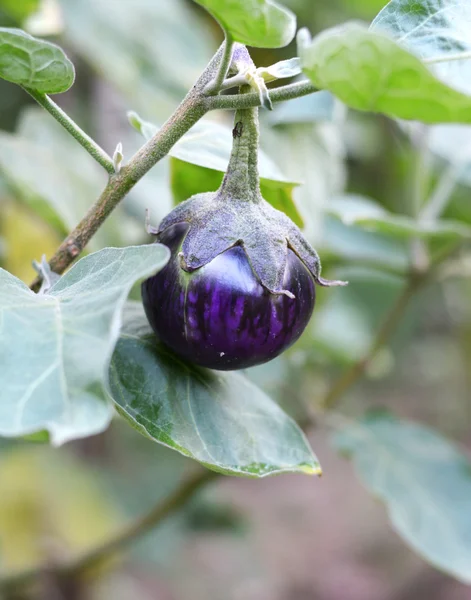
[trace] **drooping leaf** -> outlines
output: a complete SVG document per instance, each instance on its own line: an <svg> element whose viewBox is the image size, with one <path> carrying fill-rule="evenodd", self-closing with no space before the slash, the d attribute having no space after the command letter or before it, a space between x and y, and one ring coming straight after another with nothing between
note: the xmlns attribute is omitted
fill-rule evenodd
<svg viewBox="0 0 471 600"><path fill-rule="evenodd" d="M274 0L194 0L208 10L226 32L236 41L249 46L267 48L274 48L283 47L290 43L294 37L296 29L296 19L294 14Z"/></svg>
<svg viewBox="0 0 471 600"><path fill-rule="evenodd" d="M471 495L471 461L450 443L435 432L421 425L398 420L386 413L373 413L362 420L344 428L335 436L334 441L337 448L352 459L362 482L373 494L385 503L393 527L404 540L427 561L465 583L471 584L471 514L469 510L469 499Z"/></svg>
<svg viewBox="0 0 471 600"><path fill-rule="evenodd" d="M347 225L354 225L369 231L380 233L400 238L418 237L426 239L448 239L458 238L471 239L471 228L462 223L444 219L436 220L416 220L407 216L390 213L371 199L354 194L349 194L331 199L327 209L328 213L337 218Z"/></svg>
<svg viewBox="0 0 471 600"><path fill-rule="evenodd" d="M128 317L113 356L110 371L110 392L120 412L137 430L154 441L169 447L200 462L209 468L226 474L250 477L263 477L272 474L290 472L320 474L320 467L302 432L293 420L261 391L239 373L222 373L196 367L182 361L159 343L150 330L140 304L130 304L127 310Z"/></svg>
<svg viewBox="0 0 471 600"><path fill-rule="evenodd" d="M54 44L31 36L20 29L6 28L0 28L0 77L16 84L47 94L52 94L64 92L72 86L75 76L74 67L61 48Z"/></svg>
<svg viewBox="0 0 471 600"><path fill-rule="evenodd" d="M1 384L0 389L0 436L15 437L45 430L49 432L52 443L57 445L73 439L97 433L105 429L111 419L111 407L105 396L103 386L112 352L119 334L122 308L132 285L136 280L162 267L168 259L169 251L164 246L153 244L148 246L132 247L122 249L108 248L79 260L45 295L34 294L22 281L0 268L0 312L1 316L0 341Z"/></svg>
<svg viewBox="0 0 471 600"><path fill-rule="evenodd" d="M347 105L358 110L382 113L397 118L417 120L427 123L458 122L471 123L471 97L451 88L437 78L421 60L402 47L391 38L356 23L346 24L324 31L311 41L307 40L306 34L301 35L299 52L304 71L318 88L329 90Z"/></svg>
<svg viewBox="0 0 471 600"><path fill-rule="evenodd" d="M219 186L229 161L232 145L231 128L209 120L201 120L173 146L169 154L178 161L172 160L172 191L177 202L183 201L195 193L216 190ZM303 226L303 220L293 200L293 189L298 184L286 179L277 166L264 152L260 152L259 160L262 194L266 200L276 208L283 211L299 225ZM159 130L156 126L143 120L135 113L128 113L129 122L148 140Z"/></svg>
<svg viewBox="0 0 471 600"><path fill-rule="evenodd" d="M443 81L465 93L471 93L471 4L465 0L420 0L391 0L376 17L371 26L371 30L389 33L400 44L424 60Z"/></svg>

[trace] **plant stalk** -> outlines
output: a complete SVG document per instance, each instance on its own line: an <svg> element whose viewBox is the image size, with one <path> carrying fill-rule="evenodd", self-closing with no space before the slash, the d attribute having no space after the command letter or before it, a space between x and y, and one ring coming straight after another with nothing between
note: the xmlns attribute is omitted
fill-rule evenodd
<svg viewBox="0 0 471 600"><path fill-rule="evenodd" d="M239 95L225 95L213 96L205 98L204 103L208 110L225 109L238 109L256 107L261 106L260 95L256 92ZM318 91L312 83L307 80L297 82L270 90L270 98L273 103L298 98Z"/></svg>
<svg viewBox="0 0 471 600"><path fill-rule="evenodd" d="M233 40L229 33L226 32L225 37L225 41L222 43L224 48L220 63L215 78L206 87L205 91L207 95L213 95L218 94L230 68L232 59L234 44Z"/></svg>
<svg viewBox="0 0 471 600"><path fill-rule="evenodd" d="M48 96L34 90L24 87L23 89L40 105L48 111L79 143L111 176L115 173L113 161L107 153L89 136Z"/></svg>
<svg viewBox="0 0 471 600"><path fill-rule="evenodd" d="M258 108L238 109L235 113L233 135L233 145L228 167L221 185L221 191L229 197L239 198L246 198L251 201L259 201L261 197L260 192L260 184L258 168L259 134L259 127Z"/></svg>

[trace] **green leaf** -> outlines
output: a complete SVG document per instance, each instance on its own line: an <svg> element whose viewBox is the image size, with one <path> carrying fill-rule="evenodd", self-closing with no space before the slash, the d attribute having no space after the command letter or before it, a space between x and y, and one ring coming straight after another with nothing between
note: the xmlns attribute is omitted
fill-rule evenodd
<svg viewBox="0 0 471 600"><path fill-rule="evenodd" d="M39 9L40 0L0 0L0 14L2 11L19 23L20 23L24 20L31 14L35 12Z"/></svg>
<svg viewBox="0 0 471 600"><path fill-rule="evenodd" d="M295 422L261 391L240 374L216 372L186 364L160 344L150 330L140 304L130 304L127 312L128 316L112 359L110 373L110 392L120 412L136 429L149 438L196 460L213 470L226 474L250 477L262 477L273 474L290 472L320 474L320 466L312 452L304 435Z"/></svg>
<svg viewBox="0 0 471 600"><path fill-rule="evenodd" d="M471 513L469 509L469 499L471 495L471 462L451 444L433 431L420 425L398 420L387 414L377 412L347 427L335 436L334 441L337 448L352 459L363 483L373 494L385 503L393 527L404 540L427 561L465 583L471 584Z"/></svg>
<svg viewBox="0 0 471 600"><path fill-rule="evenodd" d="M440 0L392 0L376 17L371 26L372 30L387 33L403 46L429 64L434 73L446 83L466 93L471 93L471 37L469 33L471 26L471 5L465 0L447 0L445 4Z"/></svg>
<svg viewBox="0 0 471 600"><path fill-rule="evenodd" d="M121 249L107 248L80 260L45 294L35 294L23 283L5 270L0 269L0 309L2 329L0 340L0 363L2 367L2 384L0 388L0 436L15 437L47 430L54 445L103 431L109 423L112 413L110 405L106 400L103 388L112 352L119 334L122 308L131 287L136 280L158 270L167 262L170 253L166 247L156 244Z"/></svg>
<svg viewBox="0 0 471 600"><path fill-rule="evenodd" d="M287 46L294 37L296 29L296 19L293 13L273 0L194 0L205 8L219 23L225 32L236 41L249 46L265 48L275 48Z"/></svg>
<svg viewBox="0 0 471 600"><path fill-rule="evenodd" d="M371 199L355 194L347 194L330 200L327 212L349 226L353 225L358 226L368 231L380 233L400 238L418 237L426 239L441 239L458 238L471 239L471 228L459 222L448 220L418 220L402 215L397 215L389 212Z"/></svg>
<svg viewBox="0 0 471 600"><path fill-rule="evenodd" d="M176 143L169 152L170 156L179 160L172 160L172 189L176 202L180 202L199 192L212 191L218 189L229 161L232 145L232 136L230 128L209 120L201 120L195 126ZM260 152L259 161L262 196L276 208L286 213L301 228L304 222L293 200L293 189L298 184L286 179L275 164L264 152ZM150 139L158 130L157 126L142 120L135 112L129 112L128 117L131 125L139 131L146 139Z"/></svg>
<svg viewBox="0 0 471 600"><path fill-rule="evenodd" d="M421 60L397 44L394 40L379 33L370 31L358 23L348 23L325 31L308 42L305 33L300 36L300 55L304 71L318 88L330 91L349 106L358 110L382 113L391 117L418 120L426 123L455 122L471 123L471 98L448 86L437 78Z"/></svg>
<svg viewBox="0 0 471 600"><path fill-rule="evenodd" d="M0 28L0 77L9 81L45 94L51 94L64 92L72 86L75 76L74 67L61 48L49 42L35 38L19 29Z"/></svg>

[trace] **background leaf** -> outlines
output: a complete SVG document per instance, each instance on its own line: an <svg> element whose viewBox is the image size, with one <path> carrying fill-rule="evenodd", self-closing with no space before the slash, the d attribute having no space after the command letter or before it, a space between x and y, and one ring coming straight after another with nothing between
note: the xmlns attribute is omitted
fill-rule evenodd
<svg viewBox="0 0 471 600"><path fill-rule="evenodd" d="M239 373L222 373L196 367L182 361L159 343L150 329L140 304L130 304L127 311L128 316L112 359L110 371L110 392L121 414L139 431L151 439L195 459L211 469L230 475L262 477L272 474L291 472L320 474L320 467L303 434L295 422L261 391Z"/></svg>
<svg viewBox="0 0 471 600"><path fill-rule="evenodd" d="M20 23L30 15L38 10L40 2L40 0L0 0L0 17L2 12L6 13L6 14L17 22Z"/></svg>
<svg viewBox="0 0 471 600"><path fill-rule="evenodd" d="M471 517L468 500L471 496L471 462L450 443L431 430L423 426L398 420L385 413L373 413L361 421L348 426L334 437L335 445L343 453L351 457L362 481L372 493L385 503L393 526L400 536L428 561L465 583L471 584Z"/></svg>
<svg viewBox="0 0 471 600"><path fill-rule="evenodd" d="M280 125L306 123L310 123L318 121L333 121L336 110L336 99L329 91L321 91L312 94L275 105L274 110L268 114L267 119L271 125ZM340 107L340 102L337 103Z"/></svg>
<svg viewBox="0 0 471 600"><path fill-rule="evenodd" d="M442 83L420 60L386 36L369 30L357 23L347 23L323 32L304 45L301 37L300 54L304 71L318 88L329 90L349 106L358 110L383 113L391 117L418 120L426 123L455 122L471 123L471 98Z"/></svg>
<svg viewBox="0 0 471 600"><path fill-rule="evenodd" d="M65 26L64 36L68 43L101 77L122 93L125 102L122 107L123 113L130 105L152 117L163 121L174 111L176 103L180 101L194 83L210 59L215 46L215 41L207 24L190 10L184 0L132 0L132 2L103 0L60 0Z"/></svg>
<svg viewBox="0 0 471 600"><path fill-rule="evenodd" d="M418 237L426 239L431 238L449 239L458 238L471 239L471 228L462 223L449 220L419 220L403 215L392 214L371 199L354 194L349 194L334 198L329 202L328 212L342 221L345 225L356 225L369 231L381 233L395 237L402 238Z"/></svg>
<svg viewBox="0 0 471 600"><path fill-rule="evenodd" d="M53 445L105 430L111 418L111 408L104 395L103 385L112 351L119 334L121 309L132 285L136 280L164 266L169 256L168 248L157 244L120 249L108 248L80 260L44 295L36 295L24 284L6 271L0 269L0 301L2 332L0 340L0 362L2 366L2 385L0 389L0 435L7 437L20 436L44 430L49 431Z"/></svg>
<svg viewBox="0 0 471 600"><path fill-rule="evenodd" d="M283 47L290 43L294 37L296 29L296 18L293 13L273 0L194 0L199 4L207 9L220 24L223 29L230 34L235 41L249 46L265 48L274 48Z"/></svg>
<svg viewBox="0 0 471 600"><path fill-rule="evenodd" d="M54 227L62 235L66 235L79 221L99 195L106 183L106 175L103 170L70 136L66 131L41 109L33 107L23 112L16 135L0 131L0 171L16 194L20 198ZM119 244L121 241L114 214L97 233L89 247L96 249L102 245ZM117 209L122 217L121 209Z"/></svg>
<svg viewBox="0 0 471 600"><path fill-rule="evenodd" d="M16 84L47 94L64 92L72 86L75 76L74 67L61 48L49 42L35 38L19 29L0 28L0 77Z"/></svg>
<svg viewBox="0 0 471 600"><path fill-rule="evenodd" d="M105 541L116 532L121 520L115 503L108 500L102 485L102 478L65 451L57 452L50 448L30 444L25 447L14 447L0 455L0 540L1 550L0 573L41 567L47 559L52 560L58 548L70 555L82 553Z"/></svg>
<svg viewBox="0 0 471 600"><path fill-rule="evenodd" d="M373 21L371 29L388 33L401 45L428 62L433 70L443 81L465 93L471 93L471 5L465 0L420 0L391 0Z"/></svg>

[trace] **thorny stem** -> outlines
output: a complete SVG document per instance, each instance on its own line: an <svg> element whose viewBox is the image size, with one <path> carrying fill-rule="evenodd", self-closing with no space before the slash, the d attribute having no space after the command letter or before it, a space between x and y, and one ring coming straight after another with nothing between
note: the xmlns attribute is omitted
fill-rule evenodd
<svg viewBox="0 0 471 600"><path fill-rule="evenodd" d="M113 161L107 153L90 137L54 102L46 95L25 87L24 89L33 99L50 113L82 146L111 176L115 171Z"/></svg>
<svg viewBox="0 0 471 600"><path fill-rule="evenodd" d="M81 576L94 569L102 563L131 545L136 539L147 533L158 525L168 517L183 507L199 489L218 475L212 471L204 470L183 481L173 493L153 507L148 513L126 526L112 538L103 544L70 561L48 568L35 568L7 576L0 580L0 593L29 585L48 573L52 571L55 576L67 578Z"/></svg>

